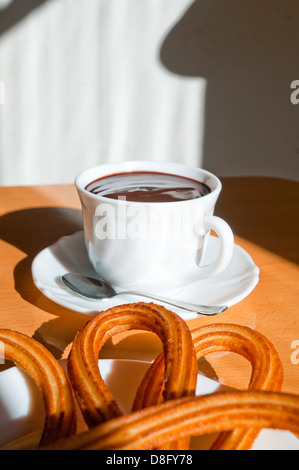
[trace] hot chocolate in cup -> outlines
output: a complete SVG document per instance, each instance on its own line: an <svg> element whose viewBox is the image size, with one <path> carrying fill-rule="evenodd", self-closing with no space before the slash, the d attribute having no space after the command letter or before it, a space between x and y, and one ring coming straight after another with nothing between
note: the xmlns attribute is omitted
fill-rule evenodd
<svg viewBox="0 0 299 470"><path fill-rule="evenodd" d="M214 209L222 187L219 179L209 171L177 163L136 161L105 164L85 170L76 177L75 183L82 206L84 234L88 256L92 265L99 276L121 290L137 289L145 292L169 294L174 293L187 284L219 274L227 267L232 257L234 242L232 230L224 220L214 215ZM208 247L211 229L215 232L219 239L219 249L210 265L204 265L204 256Z"/></svg>

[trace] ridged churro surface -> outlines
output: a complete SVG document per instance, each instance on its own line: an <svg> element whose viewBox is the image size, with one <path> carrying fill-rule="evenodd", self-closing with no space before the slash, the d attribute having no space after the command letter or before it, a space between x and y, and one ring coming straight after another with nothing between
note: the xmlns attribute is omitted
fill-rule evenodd
<svg viewBox="0 0 299 470"><path fill-rule="evenodd" d="M299 432L299 396L275 392L255 391L244 391L242 392L230 392L222 394L213 394L205 396L177 399L159 404L104 423L87 432L56 443L50 448L59 449L137 450L154 449L171 440L184 438L191 435L199 435L230 430L236 428L244 428L252 426L289 430L295 433Z"/></svg>
<svg viewBox="0 0 299 470"><path fill-rule="evenodd" d="M27 373L35 382L42 395L45 409L45 419L43 431L39 446L43 446L60 438L69 436L75 432L76 428L76 417L75 404L71 387L68 379L64 371L61 366L51 353L41 344L27 335L10 330L4 329L0 329L0 341L4 344L5 360L13 361L19 368Z"/></svg>

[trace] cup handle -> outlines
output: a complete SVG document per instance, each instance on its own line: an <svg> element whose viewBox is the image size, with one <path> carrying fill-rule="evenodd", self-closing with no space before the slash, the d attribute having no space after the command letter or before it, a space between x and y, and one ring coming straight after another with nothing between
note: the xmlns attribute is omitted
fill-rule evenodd
<svg viewBox="0 0 299 470"><path fill-rule="evenodd" d="M220 245L219 254L216 260L209 265L205 266L200 266L200 271L199 275L206 278L221 273L228 265L231 260L233 254L234 244L234 238L233 233L229 225L222 219L216 216L210 215L212 216L204 216L202 226L202 230L196 232L199 235L203 235L212 230L217 234L219 241Z"/></svg>

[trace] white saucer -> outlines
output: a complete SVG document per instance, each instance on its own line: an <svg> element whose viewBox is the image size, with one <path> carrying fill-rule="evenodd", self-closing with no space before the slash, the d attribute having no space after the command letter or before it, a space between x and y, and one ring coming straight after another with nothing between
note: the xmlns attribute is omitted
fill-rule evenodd
<svg viewBox="0 0 299 470"><path fill-rule="evenodd" d="M13 450L22 450L35 449L40 439L44 421L44 407L41 396L33 380L15 366L0 373L0 449ZM108 387L123 413L129 413L139 384L149 364L148 362L129 360L110 360L100 359L99 364L100 372ZM291 432L267 429L261 431L253 446L252 450L299 450L299 441ZM228 389L216 382L198 373L196 395L205 395L211 393L223 392ZM190 448L196 450L208 449L217 435L214 434L192 438ZM87 428L77 408L77 431L81 432ZM66 368L66 360L61 360L62 367ZM124 382L129 386L123 387Z"/></svg>
<svg viewBox="0 0 299 470"><path fill-rule="evenodd" d="M85 246L83 232L81 231L59 239L56 243L40 252L32 262L32 274L35 285L44 295L58 304L78 312L91 315L114 306L132 302L144 301L149 303L149 299L137 296L121 295L108 300L102 301L85 298L76 294L65 287L61 280L62 275L70 271L97 277L95 272L89 261ZM224 272L212 278L198 281L183 287L179 295L180 300L184 300L189 302L208 305L223 305L232 306L247 297L257 284L259 279L259 270L247 252L235 243L232 260ZM219 245L218 238L211 236L205 262L210 263L215 258ZM176 312L186 320L198 318L198 314L170 306L171 310Z"/></svg>

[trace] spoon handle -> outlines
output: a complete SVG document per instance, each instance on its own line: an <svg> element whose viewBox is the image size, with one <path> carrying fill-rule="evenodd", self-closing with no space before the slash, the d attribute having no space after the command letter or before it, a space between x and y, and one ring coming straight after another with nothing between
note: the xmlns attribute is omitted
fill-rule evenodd
<svg viewBox="0 0 299 470"><path fill-rule="evenodd" d="M156 295L149 294L143 293L136 291L127 291L125 292L120 292L116 295L122 295L127 294L140 296L149 298L153 300L157 300L163 302L189 311L196 312L203 315L216 315L225 311L228 307L223 305L219 306L209 306L197 304L188 303L188 302L171 299Z"/></svg>

